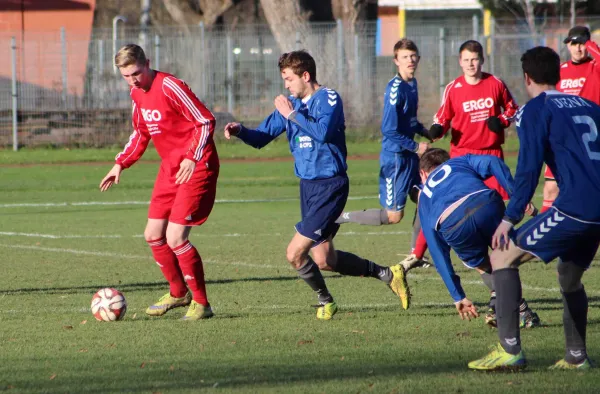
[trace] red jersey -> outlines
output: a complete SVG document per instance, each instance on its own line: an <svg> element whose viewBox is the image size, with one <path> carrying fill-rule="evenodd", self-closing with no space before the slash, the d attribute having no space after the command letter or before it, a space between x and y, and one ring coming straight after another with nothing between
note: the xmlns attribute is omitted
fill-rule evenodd
<svg viewBox="0 0 600 394"><path fill-rule="evenodd" d="M561 64L560 71L560 80L556 87L557 90L564 93L575 95L579 95L580 92L593 66L593 60L589 59L581 63L574 63L570 60Z"/></svg>
<svg viewBox="0 0 600 394"><path fill-rule="evenodd" d="M600 64L599 66L600 58L600 47L594 42L589 39L586 43L586 48L594 59L591 63L589 74L588 74L584 85L579 94L582 97L592 101L599 105L600 105Z"/></svg>
<svg viewBox="0 0 600 394"><path fill-rule="evenodd" d="M197 163L196 169L205 168L217 169L219 165L218 157L213 137L215 122L214 116L193 93L186 83L167 73L157 71L149 91L132 87L130 92L133 108L132 115L133 131L123 151L116 156L116 163L127 169L142 156L151 138L162 161L162 165L167 167L172 171L178 169L182 160L186 158L193 160Z"/></svg>
<svg viewBox="0 0 600 394"><path fill-rule="evenodd" d="M486 120L492 116L497 116L504 127L508 127L517 111L518 107L504 82L489 73L483 73L481 81L475 85L468 84L463 75L447 85L444 93L441 107L434 117L434 123L442 126L445 134L452 127L451 147L481 150L488 149L500 149L504 141L504 133L495 133L487 127Z"/></svg>

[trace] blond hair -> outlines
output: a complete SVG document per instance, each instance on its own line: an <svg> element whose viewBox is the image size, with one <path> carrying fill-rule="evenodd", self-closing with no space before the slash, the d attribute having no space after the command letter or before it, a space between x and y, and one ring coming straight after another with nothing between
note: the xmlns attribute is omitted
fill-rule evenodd
<svg viewBox="0 0 600 394"><path fill-rule="evenodd" d="M147 59L143 49L139 46L135 44L127 44L120 49L115 56L115 65L120 68L129 66L134 64L143 65L147 62Z"/></svg>

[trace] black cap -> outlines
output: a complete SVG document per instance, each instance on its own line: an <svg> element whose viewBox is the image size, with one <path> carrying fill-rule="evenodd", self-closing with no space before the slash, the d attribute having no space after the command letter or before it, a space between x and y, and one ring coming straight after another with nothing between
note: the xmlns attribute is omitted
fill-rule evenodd
<svg viewBox="0 0 600 394"><path fill-rule="evenodd" d="M563 41L565 44L570 42L574 39L581 37L586 37L588 40L591 36L590 32L588 28L584 26L575 26L569 30L567 38Z"/></svg>

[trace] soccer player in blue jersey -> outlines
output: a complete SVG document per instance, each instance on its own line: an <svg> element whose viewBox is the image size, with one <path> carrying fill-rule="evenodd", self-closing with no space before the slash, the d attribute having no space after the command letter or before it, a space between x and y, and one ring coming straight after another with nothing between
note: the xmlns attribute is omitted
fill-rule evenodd
<svg viewBox="0 0 600 394"><path fill-rule="evenodd" d="M521 292L518 266L536 256L547 263L558 257L557 271L564 309L563 319L566 347L565 357L550 368L557 369L586 369L591 367L586 350L586 335L588 300L581 278L597 252L600 242L600 142L597 135L600 124L600 107L586 99L557 92L554 87L560 79L560 58L551 48L537 47L526 51L521 58L526 90L532 99L517 113L516 123L520 144L519 158L515 176L513 195L507 207L504 218L493 236L492 246L498 249L491 254L494 281L496 285L498 332L500 342L493 351L481 359L470 362L468 368L481 370L520 369L526 367L527 362L521 347L518 319L518 302ZM513 226L522 220L524 208L535 192L544 161L549 166L557 181L560 192L551 209L537 216L515 230Z"/></svg>
<svg viewBox="0 0 600 394"><path fill-rule="evenodd" d="M233 135L258 150L286 131L290 149L295 161L295 173L300 180L301 221L296 224L296 233L287 248L287 259L306 283L317 293L319 303L317 319L330 320L337 311L337 306L327 288L320 270L334 271L343 275L373 277L389 285L393 292L400 297L404 310L409 307L409 291L402 266L383 267L351 253L334 249L332 240L339 228L335 220L340 216L346 203L349 191L349 183L347 174L344 113L342 100L337 92L317 83L315 61L306 51L294 51L282 55L279 60L279 66L284 83L292 96L288 97L281 95L275 98L274 104L276 109L255 129L249 129L238 123L228 123L224 131L227 140Z"/></svg>
<svg viewBox="0 0 600 394"><path fill-rule="evenodd" d="M504 214L505 207L502 196L495 190L489 188L484 181L494 175L508 195L512 193L513 179L508 168L500 158L490 155L475 155L469 154L451 159L449 153L442 149L434 148L426 151L420 159L420 175L423 184L419 199L418 210L422 225L423 232L427 241L434 264L454 301L461 318L477 317L478 313L472 303L466 296L452 265L449 252L452 248L467 267L477 270L481 275L483 281L490 290L494 290L488 251L494 233ZM531 327L539 325L539 317L528 306L525 300L520 299L520 323L522 327ZM494 298L490 303L493 321L486 319L486 324L495 325Z"/></svg>
<svg viewBox="0 0 600 394"><path fill-rule="evenodd" d="M337 223L356 223L366 225L380 225L397 224L403 219L406 200L412 188L420 183L419 174L419 156L429 147L429 143L413 141L416 133L427 137L427 129L417 120L418 100L418 89L415 75L420 58L417 46L413 41L405 38L398 41L394 47L394 62L397 67L398 74L389 81L385 91L383 116L381 125L382 139L382 149L380 155L379 198L382 209L370 209L343 213ZM421 226L416 216L412 245L414 250L417 235ZM403 267L407 269L424 263L413 258L409 264Z"/></svg>

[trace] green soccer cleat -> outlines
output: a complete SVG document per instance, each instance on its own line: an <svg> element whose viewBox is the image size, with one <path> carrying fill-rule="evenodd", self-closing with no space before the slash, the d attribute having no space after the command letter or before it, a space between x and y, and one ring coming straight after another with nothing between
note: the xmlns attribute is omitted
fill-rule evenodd
<svg viewBox="0 0 600 394"><path fill-rule="evenodd" d="M501 344L497 344L491 348L492 350L489 354L480 359L472 361L468 363L468 368L476 370L487 371L496 371L507 370L518 371L526 368L527 364L523 351L516 355L513 355L505 351Z"/></svg>
<svg viewBox="0 0 600 394"><path fill-rule="evenodd" d="M590 359L586 357L584 361L578 364L573 364L569 363L564 359L559 360L553 365L548 368L551 370L586 370L590 369L595 368L595 366Z"/></svg>
<svg viewBox="0 0 600 394"><path fill-rule="evenodd" d="M529 308L527 308L524 312L520 312L520 328L532 328L539 327L541 326L541 322L539 316L533 311Z"/></svg>
<svg viewBox="0 0 600 394"><path fill-rule="evenodd" d="M203 319L207 319L213 317L214 315L210 306L205 306L193 300L192 300L188 310L185 315L181 320L194 321Z"/></svg>
<svg viewBox="0 0 600 394"><path fill-rule="evenodd" d="M159 299L159 301L146 309L146 314L152 316L160 316L164 315L167 311L174 308L186 306L190 304L192 300L190 292L183 297L179 298L171 296L171 294L167 293Z"/></svg>
<svg viewBox="0 0 600 394"><path fill-rule="evenodd" d="M337 304L333 301L322 305L320 305L317 310L317 319L322 320L331 320L336 313L338 309Z"/></svg>
<svg viewBox="0 0 600 394"><path fill-rule="evenodd" d="M403 309L408 309L410 305L410 299L411 297L409 287L406 279L405 270L401 263L390 267L393 276L392 280L388 285L393 292L400 298Z"/></svg>

